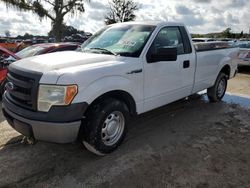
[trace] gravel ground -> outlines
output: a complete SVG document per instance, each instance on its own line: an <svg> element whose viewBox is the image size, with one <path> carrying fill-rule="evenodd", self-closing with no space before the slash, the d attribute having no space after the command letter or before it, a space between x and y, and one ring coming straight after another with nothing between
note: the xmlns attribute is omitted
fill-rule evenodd
<svg viewBox="0 0 250 188"><path fill-rule="evenodd" d="M34 145L26 145L21 143L22 137L8 126L1 113L0 116L0 187L195 187L199 188L216 187L250 187L250 72L244 72L229 82L228 92L222 103L209 103L204 95L194 95L188 99L177 102L136 117L130 125L127 137L121 147L115 152L104 157L98 157L89 152L78 143L63 145L41 142Z"/></svg>

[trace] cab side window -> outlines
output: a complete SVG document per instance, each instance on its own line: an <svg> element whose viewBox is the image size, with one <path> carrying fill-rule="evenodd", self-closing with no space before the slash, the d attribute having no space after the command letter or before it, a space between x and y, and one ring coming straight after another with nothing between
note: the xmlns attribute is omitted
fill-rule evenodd
<svg viewBox="0 0 250 188"><path fill-rule="evenodd" d="M162 29L161 29L154 40L154 41L151 46L149 51L151 52L149 53L153 53L158 50L156 49L163 48L167 48L176 47L177 49L177 55L184 54L184 46L181 34L179 28L180 27L166 27Z"/></svg>

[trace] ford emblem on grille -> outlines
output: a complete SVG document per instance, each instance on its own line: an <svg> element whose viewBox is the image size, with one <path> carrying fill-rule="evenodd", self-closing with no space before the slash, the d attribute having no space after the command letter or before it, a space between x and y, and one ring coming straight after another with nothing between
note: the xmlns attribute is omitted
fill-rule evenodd
<svg viewBox="0 0 250 188"><path fill-rule="evenodd" d="M7 82L5 86L5 88L7 91L11 91L14 90L15 87L13 83L11 82Z"/></svg>

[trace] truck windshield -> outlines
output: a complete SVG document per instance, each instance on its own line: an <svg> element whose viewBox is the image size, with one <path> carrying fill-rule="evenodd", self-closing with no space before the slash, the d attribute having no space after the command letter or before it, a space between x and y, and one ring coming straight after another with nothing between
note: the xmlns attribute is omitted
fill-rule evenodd
<svg viewBox="0 0 250 188"><path fill-rule="evenodd" d="M108 26L95 34L90 38L82 44L81 48L83 52L100 53L117 55L133 57L139 57L145 45L151 34L155 28L155 26L147 25L134 25L127 24L123 25Z"/></svg>

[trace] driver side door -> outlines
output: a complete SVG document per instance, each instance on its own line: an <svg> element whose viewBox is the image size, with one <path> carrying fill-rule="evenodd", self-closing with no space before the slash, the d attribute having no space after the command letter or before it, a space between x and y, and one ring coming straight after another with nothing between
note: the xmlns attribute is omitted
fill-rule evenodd
<svg viewBox="0 0 250 188"><path fill-rule="evenodd" d="M191 90L191 84L187 88L183 83L183 67L185 62L190 65L190 61L189 56L185 54L184 44L182 37L181 32L178 26L163 27L158 33L150 47L147 53L146 62L144 66L144 110L145 112L150 110L164 105L182 98L190 94ZM162 60L151 62L150 63L149 59L152 55L157 56L158 50L164 48L177 48L177 59L173 61L174 60Z"/></svg>

